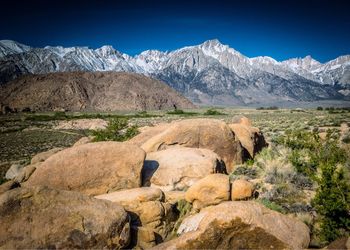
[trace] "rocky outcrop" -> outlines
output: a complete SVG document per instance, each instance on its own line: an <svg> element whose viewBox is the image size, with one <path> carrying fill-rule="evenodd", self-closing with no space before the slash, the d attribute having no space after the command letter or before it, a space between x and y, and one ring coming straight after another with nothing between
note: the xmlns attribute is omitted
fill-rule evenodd
<svg viewBox="0 0 350 250"><path fill-rule="evenodd" d="M108 200L123 206L129 213L131 217L131 222L134 233L137 237L133 243L138 246L152 246L166 238L172 229L176 219L176 215L173 211L172 205L164 202L164 194L159 188L144 187L138 188L119 191L97 196L94 198Z"/></svg>
<svg viewBox="0 0 350 250"><path fill-rule="evenodd" d="M97 195L122 189L140 187L141 183L141 172L146 153L139 147L124 143L116 142L98 142L96 143L90 143L66 149L61 151L50 157L36 170L25 184L26 186L45 185L57 189L78 191L90 195Z"/></svg>
<svg viewBox="0 0 350 250"><path fill-rule="evenodd" d="M159 245L152 249L269 249L273 248L282 249L302 249L307 248L310 240L308 227L302 222L266 208L262 205L255 202L246 201L242 202L229 201L231 202L224 202L216 206L213 206L202 209L200 213L185 218L177 231L180 236L175 239Z"/></svg>
<svg viewBox="0 0 350 250"><path fill-rule="evenodd" d="M198 181L188 189L185 195L185 200L193 204L193 208L198 209L211 205L215 205L221 202L230 200L230 189L229 176L222 174L213 174L208 176Z"/></svg>
<svg viewBox="0 0 350 250"><path fill-rule="evenodd" d="M194 108L195 106L188 100L165 83L140 74L119 72L65 72L63 73L55 73L36 75L27 75L8 83L1 88L0 95L0 99L3 106L6 106L13 110L15 109L20 111L26 109L34 111L53 111L57 110L76 111L86 110L103 111L132 110L154 110L174 108L174 106L181 108Z"/></svg>
<svg viewBox="0 0 350 250"><path fill-rule="evenodd" d="M237 180L233 181L231 191L231 200L240 200L250 198L252 197L254 189L254 185L250 182L242 179Z"/></svg>
<svg viewBox="0 0 350 250"><path fill-rule="evenodd" d="M213 119L190 119L172 123L169 127L161 133L152 137L141 146L147 153L163 150L176 145L180 146L196 148L204 148L209 149L219 155L224 162L228 172L230 172L234 169L235 165L241 163L244 159L244 153L241 144L238 139L226 123L222 121Z"/></svg>
<svg viewBox="0 0 350 250"><path fill-rule="evenodd" d="M210 174L217 173L226 173L226 168L218 155L210 150L206 149L190 148L178 146L176 147L172 147L164 150L148 153L144 164L143 173L143 185L150 186L150 185L158 187L164 190L186 190L197 181Z"/></svg>
<svg viewBox="0 0 350 250"><path fill-rule="evenodd" d="M76 192L60 191L44 187L35 187L31 188L19 188L6 192L0 196L0 248L5 249L55 249L92 248L96 249L109 248L113 248L117 249L128 246L129 241L129 232L130 228L128 215L122 207L107 201L103 201L92 198Z"/></svg>

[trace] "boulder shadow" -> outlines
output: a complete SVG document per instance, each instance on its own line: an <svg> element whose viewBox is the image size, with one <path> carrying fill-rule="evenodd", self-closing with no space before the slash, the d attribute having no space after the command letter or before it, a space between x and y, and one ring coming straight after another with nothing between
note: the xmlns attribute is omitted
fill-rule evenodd
<svg viewBox="0 0 350 250"><path fill-rule="evenodd" d="M151 181L150 181L152 177L156 171L159 167L159 165L158 161L152 160L145 160L144 163L141 173L142 179L142 186L144 186L148 187L151 185Z"/></svg>

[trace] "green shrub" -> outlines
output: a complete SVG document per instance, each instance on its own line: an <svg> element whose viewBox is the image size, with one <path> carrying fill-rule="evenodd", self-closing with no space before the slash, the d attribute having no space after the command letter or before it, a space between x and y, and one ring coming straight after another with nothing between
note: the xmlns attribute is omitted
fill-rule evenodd
<svg viewBox="0 0 350 250"><path fill-rule="evenodd" d="M198 115L198 113L192 112L186 112L182 110L178 109L175 110L166 112L168 113L166 114L174 115L178 115L189 116Z"/></svg>
<svg viewBox="0 0 350 250"><path fill-rule="evenodd" d="M314 132L304 131L288 131L283 139L281 140L283 144L290 148L292 151L289 157L290 161L299 173L312 179L318 184L315 197L312 202L317 213L320 224L319 237L326 243L334 240L338 237L342 235L342 232L350 231L350 218L349 214L350 208L350 185L349 179L345 173L344 165L347 160L347 155L344 149L339 146L339 135L336 131L328 130L325 141L320 140L318 134Z"/></svg>
<svg viewBox="0 0 350 250"><path fill-rule="evenodd" d="M270 201L267 199L259 199L258 201L266 207L270 209L278 212L283 213L285 212L283 208L279 205L274 202Z"/></svg>
<svg viewBox="0 0 350 250"><path fill-rule="evenodd" d="M318 109L316 110L322 111L323 109L324 108L320 106L316 108Z"/></svg>
<svg viewBox="0 0 350 250"><path fill-rule="evenodd" d="M109 120L107 127L105 129L95 130L97 131L92 131L92 135L94 136L94 140L95 142L100 141L125 141L133 137L139 133L139 132L136 126L133 126L129 127L128 124L128 119L122 118L116 118Z"/></svg>
<svg viewBox="0 0 350 250"><path fill-rule="evenodd" d="M206 115L211 115L209 116L214 115L227 115L214 109L209 109L203 114Z"/></svg>
<svg viewBox="0 0 350 250"><path fill-rule="evenodd" d="M174 226L172 233L173 237L177 236L177 231L183 220L185 218L189 215L192 209L192 204L183 199L181 200L179 200L176 204L176 209L179 213L178 219L177 220Z"/></svg>
<svg viewBox="0 0 350 250"><path fill-rule="evenodd" d="M172 111L168 111L167 114L180 115L186 113L182 110L180 109L176 109Z"/></svg>

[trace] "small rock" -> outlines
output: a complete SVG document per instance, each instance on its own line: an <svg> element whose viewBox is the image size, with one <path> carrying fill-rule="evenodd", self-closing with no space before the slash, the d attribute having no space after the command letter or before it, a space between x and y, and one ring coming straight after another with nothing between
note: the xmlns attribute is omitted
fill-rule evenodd
<svg viewBox="0 0 350 250"><path fill-rule="evenodd" d="M24 165L15 163L16 164L12 164L10 168L7 171L5 175L5 179L10 180L14 179L15 178L16 178L24 167Z"/></svg>
<svg viewBox="0 0 350 250"><path fill-rule="evenodd" d="M230 198L230 186L229 179L228 175L220 174L213 174L205 177L197 182L186 191L185 197L186 201L192 203L194 209L200 209L207 206L211 205L215 205L220 203L223 201L228 201Z"/></svg>
<svg viewBox="0 0 350 250"><path fill-rule="evenodd" d="M231 199L234 200L239 200L246 199L252 197L254 189L254 185L248 181L241 179L240 180L236 180L232 183L231 194Z"/></svg>

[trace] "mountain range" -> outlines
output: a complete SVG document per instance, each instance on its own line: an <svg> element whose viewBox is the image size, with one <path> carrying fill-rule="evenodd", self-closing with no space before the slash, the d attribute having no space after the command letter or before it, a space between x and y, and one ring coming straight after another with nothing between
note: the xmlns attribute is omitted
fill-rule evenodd
<svg viewBox="0 0 350 250"><path fill-rule="evenodd" d="M9 40L0 40L0 84L4 85L20 76L28 74L43 74L55 72L87 71L91 72L102 71L132 72L146 75L163 81L197 104L208 105L264 105L278 103L288 103L309 102L327 100L350 100L350 55L341 56L326 63L321 63L309 56L302 58L295 58L279 62L268 56L249 58L227 45L222 44L219 40L214 39L195 46L190 46L172 51L147 50L135 56L131 56L118 51L111 46L106 46L96 49L91 49L87 47L54 47L34 48Z"/></svg>

